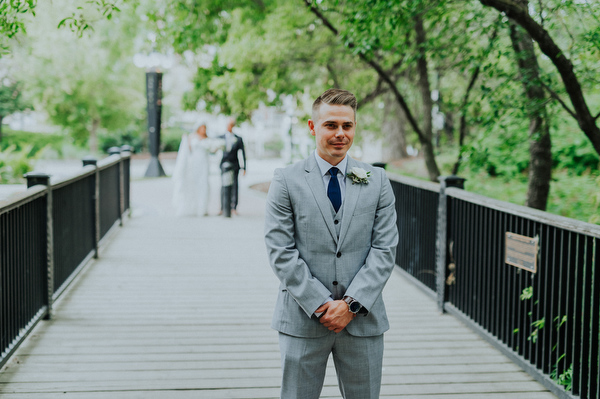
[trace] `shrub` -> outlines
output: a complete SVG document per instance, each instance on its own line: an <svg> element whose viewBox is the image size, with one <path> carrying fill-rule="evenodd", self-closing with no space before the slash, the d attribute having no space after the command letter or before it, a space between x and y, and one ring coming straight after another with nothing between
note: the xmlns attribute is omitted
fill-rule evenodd
<svg viewBox="0 0 600 399"><path fill-rule="evenodd" d="M137 126L131 126L130 127L113 132L100 134L98 137L99 148L103 153L108 153L109 148L114 147L120 147L124 145L128 145L132 147L134 152L139 153L143 151L146 146L146 139Z"/></svg>
<svg viewBox="0 0 600 399"><path fill-rule="evenodd" d="M29 156L34 156L40 151L45 148L51 149L61 155L62 155L62 151L66 144L70 143L71 139L65 134L55 133L50 134L42 133L19 131L14 131L4 127L2 138L0 142L0 150L5 151L8 147L14 146L16 151L20 151L25 148L29 148Z"/></svg>
<svg viewBox="0 0 600 399"><path fill-rule="evenodd" d="M162 130L161 135L161 152L169 152L178 151L182 136L188 133L187 131L181 128L174 127L170 127Z"/></svg>
<svg viewBox="0 0 600 399"><path fill-rule="evenodd" d="M12 145L0 151L0 183L4 184L19 183L23 183L25 179L24 179L23 175L33 170L32 162L33 158L29 155L33 150L33 145L25 146L21 148L17 148L16 145ZM41 153L39 150L37 154Z"/></svg>

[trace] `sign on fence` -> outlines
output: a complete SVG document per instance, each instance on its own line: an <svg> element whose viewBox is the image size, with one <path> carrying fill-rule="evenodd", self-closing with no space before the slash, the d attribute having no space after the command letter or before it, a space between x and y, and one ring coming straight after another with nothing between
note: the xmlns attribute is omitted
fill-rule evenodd
<svg viewBox="0 0 600 399"><path fill-rule="evenodd" d="M533 238L524 236L509 232L506 232L505 241L505 263L524 269L533 273L537 273L538 237Z"/></svg>

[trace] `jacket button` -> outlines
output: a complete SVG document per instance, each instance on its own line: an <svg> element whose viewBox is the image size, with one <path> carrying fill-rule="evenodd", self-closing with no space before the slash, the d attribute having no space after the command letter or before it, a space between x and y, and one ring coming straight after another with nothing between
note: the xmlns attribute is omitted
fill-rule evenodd
<svg viewBox="0 0 600 399"><path fill-rule="evenodd" d="M342 256L341 252L339 252L336 254L337 258L340 258Z"/></svg>
<svg viewBox="0 0 600 399"><path fill-rule="evenodd" d="M335 225L339 224L339 220L334 220L334 223Z"/></svg>
<svg viewBox="0 0 600 399"><path fill-rule="evenodd" d="M335 286L339 284L338 283L337 281L333 281L333 285Z"/></svg>

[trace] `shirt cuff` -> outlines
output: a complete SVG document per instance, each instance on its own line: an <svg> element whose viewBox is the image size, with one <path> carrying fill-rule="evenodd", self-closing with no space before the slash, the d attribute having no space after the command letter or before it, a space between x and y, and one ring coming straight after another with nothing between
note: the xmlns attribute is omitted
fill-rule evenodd
<svg viewBox="0 0 600 399"><path fill-rule="evenodd" d="M328 297L322 304L321 306L328 302L330 302L334 300L330 297ZM317 318L321 317L322 316L324 312L316 312L314 313Z"/></svg>

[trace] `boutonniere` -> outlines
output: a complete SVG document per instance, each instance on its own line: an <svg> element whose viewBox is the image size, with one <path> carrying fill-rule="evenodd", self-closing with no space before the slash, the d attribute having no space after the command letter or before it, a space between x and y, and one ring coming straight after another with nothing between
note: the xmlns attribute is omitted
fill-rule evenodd
<svg viewBox="0 0 600 399"><path fill-rule="evenodd" d="M368 184L368 178L370 177L371 173L371 172L358 167L353 167L347 174L348 177L352 179L352 183L355 184L359 183L362 184Z"/></svg>

